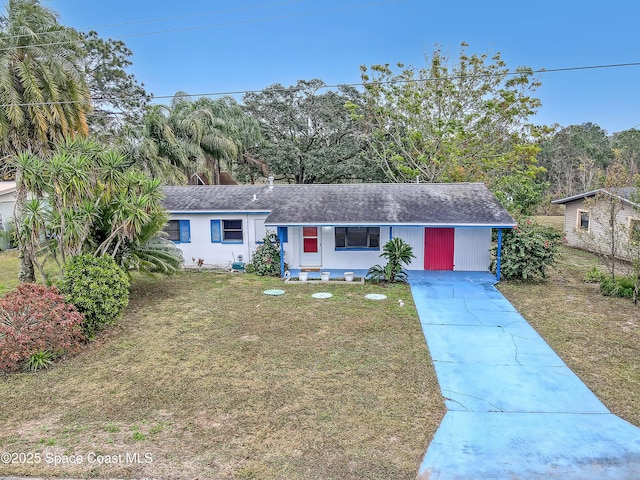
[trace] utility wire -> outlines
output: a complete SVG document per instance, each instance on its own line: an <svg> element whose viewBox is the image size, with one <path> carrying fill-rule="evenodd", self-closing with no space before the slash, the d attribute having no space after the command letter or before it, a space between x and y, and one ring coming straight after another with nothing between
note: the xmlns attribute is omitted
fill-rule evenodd
<svg viewBox="0 0 640 480"><path fill-rule="evenodd" d="M287 0L277 2L253 5L244 7L197 13L179 15L167 17L148 19L110 24L95 26L77 28L60 25L60 30L40 32L34 32L38 35L50 35L59 33L62 30L69 28L80 31L86 31L123 26L166 21L204 16L250 10L306 1L307 0ZM15 39L34 36L34 34L21 34L3 37L3 39Z"/></svg>
<svg viewBox="0 0 640 480"><path fill-rule="evenodd" d="M191 31L237 25L263 22L314 15L318 15L373 7L388 4L403 2L405 0L387 0L372 3L360 4L330 9L306 12L294 13L262 18L234 21L215 24L169 29L147 32L127 34L111 36L110 39L116 39L129 38L168 33L173 33L185 31ZM10 47L0 48L0 52L10 50L17 48L25 49L30 48L61 45L76 43L83 43L83 39L58 42L53 42L21 46L19 47Z"/></svg>
<svg viewBox="0 0 640 480"><path fill-rule="evenodd" d="M377 81L346 83L320 86L317 90L326 89L332 89L342 87L361 87L375 85L383 85L417 83L426 83L436 81L447 80L483 78L522 75L526 75L589 70L612 68L620 68L640 66L640 62L630 62L626 63L577 66L575 67L543 68L535 70L530 69L502 72L489 74L467 75L462 75L416 79ZM271 88L267 87L262 89L212 92L191 94L182 93L181 95L185 97L209 97L243 95L253 93L260 93L264 92L268 89L271 91L278 91L297 90L293 87ZM63 102L46 102L24 103L0 104L0 108L34 106L76 104L88 103L85 101L65 101ZM167 99L174 98L175 94L171 95L165 95L153 96L152 100ZM120 97L102 97L100 102L118 99Z"/></svg>

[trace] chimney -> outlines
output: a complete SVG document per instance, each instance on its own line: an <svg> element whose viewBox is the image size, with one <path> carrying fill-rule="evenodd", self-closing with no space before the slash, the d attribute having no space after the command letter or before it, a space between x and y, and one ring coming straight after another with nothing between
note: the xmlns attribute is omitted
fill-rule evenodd
<svg viewBox="0 0 640 480"><path fill-rule="evenodd" d="M269 184L269 189L273 189L274 182L274 178L273 176L269 176L268 178Z"/></svg>

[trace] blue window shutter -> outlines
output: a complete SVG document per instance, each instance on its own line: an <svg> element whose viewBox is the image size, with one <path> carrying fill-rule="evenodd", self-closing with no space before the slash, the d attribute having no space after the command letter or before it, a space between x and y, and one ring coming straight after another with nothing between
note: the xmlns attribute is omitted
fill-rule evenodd
<svg viewBox="0 0 640 480"><path fill-rule="evenodd" d="M190 241L190 221L188 220L181 220L179 221L180 231L180 242L183 243L189 243Z"/></svg>
<svg viewBox="0 0 640 480"><path fill-rule="evenodd" d="M211 242L214 243L219 243L222 241L221 226L221 221L219 220L211 220Z"/></svg>
<svg viewBox="0 0 640 480"><path fill-rule="evenodd" d="M288 227L278 227L278 237L282 243L284 243L288 242Z"/></svg>

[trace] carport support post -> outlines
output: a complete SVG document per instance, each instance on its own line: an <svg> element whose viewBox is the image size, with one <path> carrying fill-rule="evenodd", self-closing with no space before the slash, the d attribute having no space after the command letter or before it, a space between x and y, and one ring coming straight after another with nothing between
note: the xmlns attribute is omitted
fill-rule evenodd
<svg viewBox="0 0 640 480"><path fill-rule="evenodd" d="M278 233L278 237L280 252L280 264L281 278L285 278L284 255L284 233L282 228L277 229Z"/></svg>
<svg viewBox="0 0 640 480"><path fill-rule="evenodd" d="M499 282L500 280L501 274L500 269L501 271L501 258L502 236L502 229L498 227L498 239L497 248L496 273L496 277Z"/></svg>

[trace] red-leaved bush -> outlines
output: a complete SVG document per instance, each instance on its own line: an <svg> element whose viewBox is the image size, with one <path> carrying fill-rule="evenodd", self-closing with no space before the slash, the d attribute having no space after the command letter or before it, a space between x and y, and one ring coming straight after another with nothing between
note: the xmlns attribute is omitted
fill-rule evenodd
<svg viewBox="0 0 640 480"><path fill-rule="evenodd" d="M77 350L84 339L82 324L84 319L74 306L66 303L64 298L55 287L27 283L23 284L0 300L0 369L9 370L15 369L24 361L30 358L33 353L46 350L57 353L65 352L72 353Z"/></svg>

